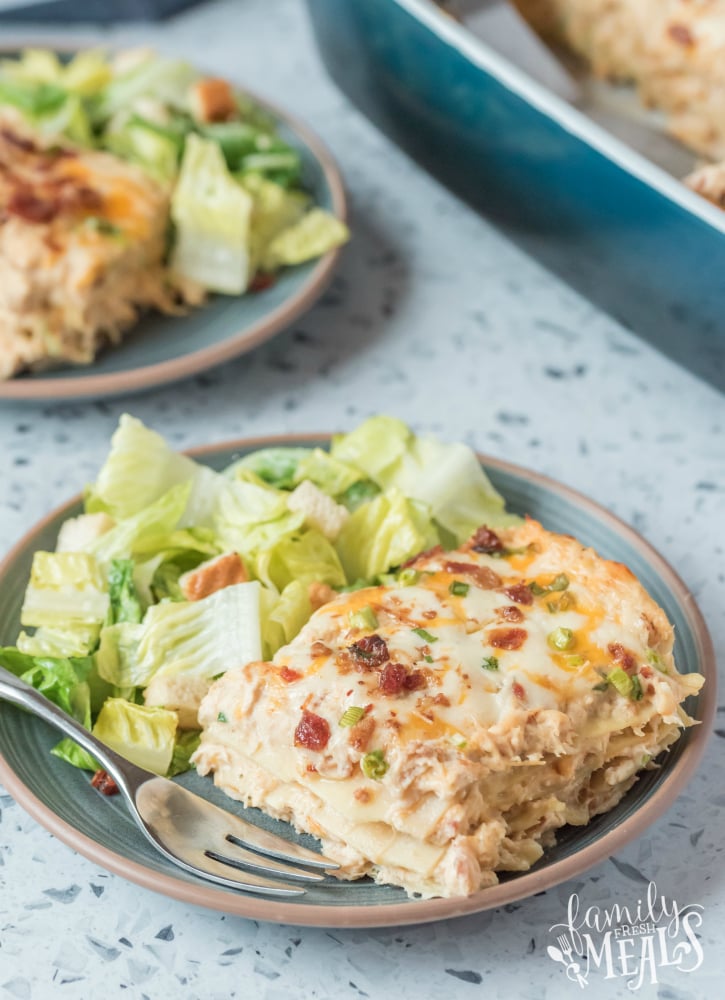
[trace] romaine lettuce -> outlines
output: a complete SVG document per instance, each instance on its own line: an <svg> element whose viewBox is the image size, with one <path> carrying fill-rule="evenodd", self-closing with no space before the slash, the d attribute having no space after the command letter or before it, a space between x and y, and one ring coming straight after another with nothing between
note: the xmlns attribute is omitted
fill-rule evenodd
<svg viewBox="0 0 725 1000"><path fill-rule="evenodd" d="M105 703L93 728L94 735L112 749L128 760L141 767L160 775L166 775L172 761L177 727L176 713L160 708L137 705L119 698L110 698Z"/></svg>
<svg viewBox="0 0 725 1000"><path fill-rule="evenodd" d="M293 266L318 257L343 244L349 239L350 234L346 225L332 214L320 208L312 208L296 223L277 234L268 244L262 256L261 265L264 270L275 270L283 266Z"/></svg>
<svg viewBox="0 0 725 1000"><path fill-rule="evenodd" d="M272 590L262 590L262 635L264 656L269 659L283 646L292 640L307 622L312 614L312 608L307 589L300 581L293 581L286 586L281 595L277 597Z"/></svg>
<svg viewBox="0 0 725 1000"><path fill-rule="evenodd" d="M36 552L33 558L30 581L25 596L21 614L21 625L26 626L44 626L71 629L77 626L92 626L104 620L109 609L109 597L106 584L100 567L94 556L86 553L64 553Z"/></svg>

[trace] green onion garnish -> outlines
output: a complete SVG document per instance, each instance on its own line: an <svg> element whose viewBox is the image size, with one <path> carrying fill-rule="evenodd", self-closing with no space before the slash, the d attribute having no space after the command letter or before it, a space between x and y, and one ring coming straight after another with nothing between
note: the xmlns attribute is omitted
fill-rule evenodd
<svg viewBox="0 0 725 1000"><path fill-rule="evenodd" d="M548 592L546 588L543 587L533 580L529 585L529 588L534 596L541 596Z"/></svg>
<svg viewBox="0 0 725 1000"><path fill-rule="evenodd" d="M636 674L631 677L632 689L630 696L633 700L641 700L643 696L643 691L640 679Z"/></svg>
<svg viewBox="0 0 725 1000"><path fill-rule="evenodd" d="M568 665L572 667L577 667L581 666L586 662L585 657L579 654L573 654L569 655L565 658Z"/></svg>
<svg viewBox="0 0 725 1000"><path fill-rule="evenodd" d="M414 628L412 631L428 643L437 642L437 637L433 635L425 629L421 627L422 628Z"/></svg>
<svg viewBox="0 0 725 1000"><path fill-rule="evenodd" d="M339 721L339 726L344 727L351 727L361 720L365 714L364 708L357 706L350 706L345 711Z"/></svg>
<svg viewBox="0 0 725 1000"><path fill-rule="evenodd" d="M401 586L411 586L417 583L420 577L420 572L410 567L402 569L398 574L397 581Z"/></svg>
<svg viewBox="0 0 725 1000"><path fill-rule="evenodd" d="M626 697L630 696L633 690L633 678L628 675L621 667L617 667L608 674L606 679L622 696Z"/></svg>
<svg viewBox="0 0 725 1000"><path fill-rule="evenodd" d="M572 630L564 627L560 627L551 632L546 639L550 647L558 651L564 651L570 649L575 645L576 640Z"/></svg>
<svg viewBox="0 0 725 1000"><path fill-rule="evenodd" d="M594 685L593 690L601 692L608 691L609 685L606 680L601 682Z"/></svg>
<svg viewBox="0 0 725 1000"><path fill-rule="evenodd" d="M434 661L433 657L429 654L424 655L424 660L429 663L433 663Z"/></svg>
<svg viewBox="0 0 725 1000"><path fill-rule="evenodd" d="M388 769L388 765L384 758L383 750L376 750L366 754L361 760L361 768L365 776L375 780L379 780L384 776Z"/></svg>
<svg viewBox="0 0 725 1000"><path fill-rule="evenodd" d="M351 627L359 629L375 629L379 623L374 611L370 606L365 606L358 611L350 614L349 621Z"/></svg>
<svg viewBox="0 0 725 1000"><path fill-rule="evenodd" d="M217 718L217 722L218 721L225 723L229 721L224 713L224 712L219 711Z"/></svg>
<svg viewBox="0 0 725 1000"><path fill-rule="evenodd" d="M554 592L558 592L566 590L569 586L569 580L566 574L561 573L557 575L548 588L549 591Z"/></svg>
<svg viewBox="0 0 725 1000"><path fill-rule="evenodd" d="M647 658L650 664L660 671L666 674L667 670L661 657L654 649L647 649Z"/></svg>
<svg viewBox="0 0 725 1000"><path fill-rule="evenodd" d="M644 754L641 759L640 766L644 767L649 763L652 758L650 754Z"/></svg>
<svg viewBox="0 0 725 1000"><path fill-rule="evenodd" d="M471 585L461 581L453 581L448 589L450 593L455 596L465 597L468 593Z"/></svg>
<svg viewBox="0 0 725 1000"><path fill-rule="evenodd" d="M496 671L499 669L499 663L498 658L494 656L483 658L482 667L487 670Z"/></svg>

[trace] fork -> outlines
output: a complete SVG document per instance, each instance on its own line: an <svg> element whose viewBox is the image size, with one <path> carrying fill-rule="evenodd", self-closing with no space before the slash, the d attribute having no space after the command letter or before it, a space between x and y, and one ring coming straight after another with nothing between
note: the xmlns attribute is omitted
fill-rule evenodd
<svg viewBox="0 0 725 1000"><path fill-rule="evenodd" d="M151 844L163 855L178 866L206 880L243 891L281 897L299 896L305 893L304 883L325 882L324 872L339 868L334 861L258 828L169 780L135 765L107 746L41 693L4 668L0 666L0 698L27 710L74 740L95 758L112 777L123 795L132 817ZM297 882L273 881L263 876Z"/></svg>

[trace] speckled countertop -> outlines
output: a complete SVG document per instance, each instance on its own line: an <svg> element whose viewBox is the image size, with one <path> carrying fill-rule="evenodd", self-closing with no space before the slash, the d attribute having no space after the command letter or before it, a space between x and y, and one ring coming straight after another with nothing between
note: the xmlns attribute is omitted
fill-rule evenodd
<svg viewBox="0 0 725 1000"><path fill-rule="evenodd" d="M249 82L312 123L339 158L351 195L354 239L324 300L290 330L246 358L177 386L135 397L98 403L0 406L0 439L5 469L0 497L0 548L4 551L43 514L94 477L119 414L127 409L164 433L178 447L264 433L350 428L373 411L393 412L414 425L549 474L593 496L636 527L674 565L696 594L720 650L725 644L725 399L575 296L422 173L349 107L320 70L299 0L230 0L206 5L159 27L123 30L128 39L150 41ZM704 905L703 966L689 976L672 967L657 969L658 985L643 986L636 994L670 1000L719 996L725 967L725 921L723 743L713 737L704 765L684 796L643 838L583 878L501 911L417 928L344 932L265 925L191 908L107 874L51 837L6 795L0 794L0 998L92 997L295 998L561 997L582 992L546 954L549 925L564 919L567 898L576 889L587 906L634 902L650 878L671 898ZM599 972L583 992L592 997L630 996L623 979L607 980Z"/></svg>

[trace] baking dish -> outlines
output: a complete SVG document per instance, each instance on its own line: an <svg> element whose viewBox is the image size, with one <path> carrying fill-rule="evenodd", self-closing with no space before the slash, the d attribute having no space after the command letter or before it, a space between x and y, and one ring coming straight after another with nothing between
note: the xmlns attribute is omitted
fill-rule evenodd
<svg viewBox="0 0 725 1000"><path fill-rule="evenodd" d="M484 214L559 277L677 361L721 389L725 388L723 333L725 310L725 214L692 192L670 174L533 79L428 0L306 0L314 32L324 64L336 83L375 123L431 173Z"/></svg>

